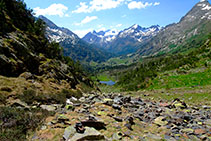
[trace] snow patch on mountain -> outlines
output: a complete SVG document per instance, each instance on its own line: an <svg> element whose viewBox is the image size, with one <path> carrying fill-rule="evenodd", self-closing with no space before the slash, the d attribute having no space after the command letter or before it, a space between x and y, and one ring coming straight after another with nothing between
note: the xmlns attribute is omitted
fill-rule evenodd
<svg viewBox="0 0 211 141"><path fill-rule="evenodd" d="M157 25L146 28L140 26L136 24L132 26L127 29L124 30L119 33L119 37L122 38L131 37L140 42L144 41L143 40L143 38L156 35L157 32L161 29L160 26Z"/></svg>

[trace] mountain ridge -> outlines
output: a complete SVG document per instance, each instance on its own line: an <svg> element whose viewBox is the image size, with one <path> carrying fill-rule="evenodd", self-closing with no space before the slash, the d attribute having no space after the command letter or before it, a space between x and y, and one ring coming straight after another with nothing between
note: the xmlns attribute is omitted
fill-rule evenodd
<svg viewBox="0 0 211 141"><path fill-rule="evenodd" d="M124 55L135 52L138 48L138 45L154 36L161 29L159 25L154 25L146 28L144 27L139 26L138 24L135 24L130 27L123 30L117 33L118 32L114 32L111 30L101 31L97 32L95 31L87 33L82 39L91 44L93 44L105 49L109 51L110 52L115 53L119 55ZM114 34L108 34L106 37L105 35L110 31Z"/></svg>
<svg viewBox="0 0 211 141"><path fill-rule="evenodd" d="M97 47L95 47L92 45L81 39L74 33L70 30L66 28L62 27L59 27L51 21L45 17L44 16L40 16L40 17L46 24L46 35L47 37L51 42L54 41L60 44L63 48L63 54L70 57L74 60L76 61L80 61L81 63L86 65L93 61L98 63L104 61L105 61L111 57L112 55L112 54L105 52L107 51L102 50Z"/></svg>
<svg viewBox="0 0 211 141"><path fill-rule="evenodd" d="M176 23L168 25L162 29L159 33L150 40L141 46L139 50L135 53L135 56L140 56L138 57L144 56L157 55L166 53L171 52L178 52L178 51L182 52L185 50L189 50L187 49L192 47L190 46L195 46L198 44L197 43L201 42L203 38L207 38L203 40L204 41L208 38L206 37L211 31L211 26L210 28L211 20L211 10L210 6L211 7L210 3L206 0L205 1L201 1L196 4L186 15L182 17L178 23ZM193 45L189 46L191 41L197 42Z"/></svg>

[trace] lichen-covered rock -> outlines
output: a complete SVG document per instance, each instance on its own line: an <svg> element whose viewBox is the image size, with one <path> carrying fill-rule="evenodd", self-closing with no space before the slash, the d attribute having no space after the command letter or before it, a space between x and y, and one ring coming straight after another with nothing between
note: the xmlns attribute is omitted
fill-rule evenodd
<svg viewBox="0 0 211 141"><path fill-rule="evenodd" d="M77 133L74 134L73 137L72 137L67 141L81 141L88 140L92 141L97 140L101 140L105 139L104 135L100 133L100 132L93 128L87 127L85 127L85 132L83 134Z"/></svg>

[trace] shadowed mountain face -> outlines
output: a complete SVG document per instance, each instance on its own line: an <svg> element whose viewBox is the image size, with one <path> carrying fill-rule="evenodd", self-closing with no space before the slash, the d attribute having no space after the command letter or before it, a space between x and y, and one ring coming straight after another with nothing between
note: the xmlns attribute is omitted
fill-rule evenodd
<svg viewBox="0 0 211 141"><path fill-rule="evenodd" d="M92 61L96 62L100 62L105 61L111 57L111 54L107 53L103 50L93 46L86 42L80 39L78 36L68 29L67 28L59 27L56 25L51 21L45 17L43 16L39 16L39 18L43 20L46 24L46 36L52 43L53 41L59 43L63 48L63 52L65 56L68 56L75 60L81 61L83 63L88 62L88 63Z"/></svg>
<svg viewBox="0 0 211 141"><path fill-rule="evenodd" d="M61 53L62 49L57 43L51 42L51 44L45 36L45 25L42 20L36 18L35 19L30 10L27 10L26 5L22 1L10 0L5 1L1 1L0 18L1 29L0 32L0 75L11 77L25 77L28 79L41 79L46 80L51 79L57 82L61 85L60 81L66 81L68 86L70 86L70 88L74 88L83 81L87 85L91 86L91 81L87 79L87 82L84 81L86 76L80 68L78 64L75 64L73 60L68 57L64 57ZM47 21L52 29L59 29L56 25L49 21ZM71 32L65 29L61 29L66 34L70 34Z"/></svg>
<svg viewBox="0 0 211 141"><path fill-rule="evenodd" d="M82 39L87 42L98 46L109 51L118 55L123 55L135 52L136 51L137 51L139 45L143 43L157 34L160 29L161 28L157 25L146 28L140 26L136 24L132 26L119 32L110 30L105 31L101 31L97 32L96 31L90 32L83 37Z"/></svg>
<svg viewBox="0 0 211 141"><path fill-rule="evenodd" d="M194 47L198 47L197 43L198 44L200 45L201 43L207 39L207 35L211 32L211 7L210 3L206 0L203 0L198 3L177 23L172 24L167 26L160 31L157 35L147 42L140 47L136 54L138 56L159 55L166 54L164 53L170 52L174 53L178 52L182 52Z"/></svg>

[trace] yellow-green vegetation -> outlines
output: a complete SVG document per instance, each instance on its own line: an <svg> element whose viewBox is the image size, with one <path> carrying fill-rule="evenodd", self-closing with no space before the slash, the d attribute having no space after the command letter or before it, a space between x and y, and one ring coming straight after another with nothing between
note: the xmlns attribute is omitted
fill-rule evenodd
<svg viewBox="0 0 211 141"><path fill-rule="evenodd" d="M101 119L106 125L106 129L101 129L100 132L104 135L109 138L111 138L114 133L122 133L120 134L126 133L129 131L127 127L125 127L126 121L121 122L117 122L115 119L107 115L118 115L118 116L123 118L124 117L131 116L131 112L130 114L126 109L122 108L122 112L120 113L111 107L101 103L95 103L90 110L90 112L94 114L97 118ZM65 129L67 127L70 125L75 125L81 118L79 117L86 117L86 114L76 112L74 112L79 110L83 107L77 107L74 111L70 111L63 115L62 116L64 116L69 120L65 121L66 124L57 123L53 125L47 125L47 128L43 130L36 131L36 135L40 137L44 140L54 140L61 139ZM134 130L130 131L130 136L134 136L134 140L129 137L124 137L125 141L126 140L136 141L140 135L144 137L148 133L158 134L162 136L163 134L168 133L168 130L164 127L158 127L158 126L154 124L150 124L143 122L138 119L134 119L135 125L133 125L133 129ZM46 123L50 122L55 121L58 119L55 117L58 117L62 115L57 114L54 116L48 117L45 122ZM30 141L33 135L28 138ZM123 128L118 128L121 127Z"/></svg>
<svg viewBox="0 0 211 141"><path fill-rule="evenodd" d="M115 78L108 75L109 74L104 73L100 73L100 74L95 75L97 76L92 76L92 80L97 81L95 80L104 81L111 81L109 80L115 81Z"/></svg>
<svg viewBox="0 0 211 141"><path fill-rule="evenodd" d="M148 89L160 89L164 88L167 89L171 88L188 87L193 87L202 86L211 85L211 68L208 68L204 70L205 71L195 73L181 74L171 75L167 73L162 74L155 78L151 83L152 83L149 87Z"/></svg>
<svg viewBox="0 0 211 141"><path fill-rule="evenodd" d="M111 86L104 84L99 84L98 86L101 91L101 92L108 93L115 92L116 93L121 92L121 87L115 86L116 85Z"/></svg>
<svg viewBox="0 0 211 141"><path fill-rule="evenodd" d="M45 110L39 109L33 109L29 111L31 112L27 112L23 109L14 108L10 107L0 107L0 123L2 127L1 126L0 133L0 139L1 141L12 140L21 140L19 141L25 140L30 130L30 132L31 132L38 128L45 118L49 116L54 114L53 112L49 112ZM2 125L2 120L5 123L3 124Z"/></svg>

